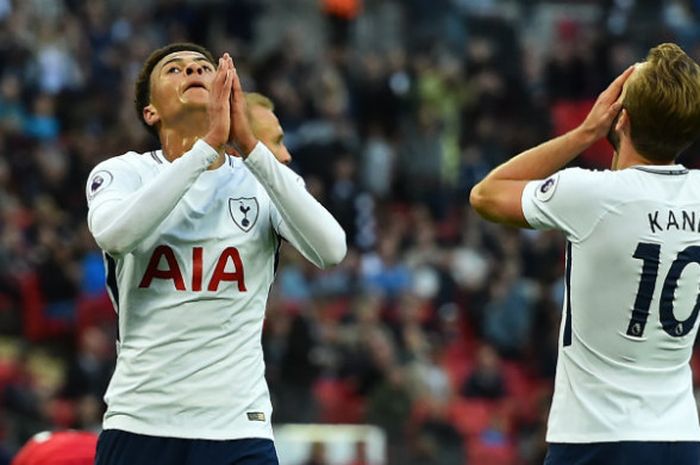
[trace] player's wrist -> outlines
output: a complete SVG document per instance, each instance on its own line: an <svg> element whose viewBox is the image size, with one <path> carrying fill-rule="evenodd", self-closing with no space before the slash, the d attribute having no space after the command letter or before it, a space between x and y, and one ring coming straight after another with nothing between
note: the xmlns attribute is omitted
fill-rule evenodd
<svg viewBox="0 0 700 465"><path fill-rule="evenodd" d="M584 125L581 125L576 128L570 132L570 136L573 138L577 145L584 149L588 148L591 145L597 141L598 137L595 130Z"/></svg>
<svg viewBox="0 0 700 465"><path fill-rule="evenodd" d="M244 159L247 158L257 145L258 141L255 137L251 137L240 141L238 141L236 145L240 148L241 154Z"/></svg>
<svg viewBox="0 0 700 465"><path fill-rule="evenodd" d="M218 152L222 152L224 150L226 141L224 140L215 133L208 133L201 139L205 142L211 147Z"/></svg>

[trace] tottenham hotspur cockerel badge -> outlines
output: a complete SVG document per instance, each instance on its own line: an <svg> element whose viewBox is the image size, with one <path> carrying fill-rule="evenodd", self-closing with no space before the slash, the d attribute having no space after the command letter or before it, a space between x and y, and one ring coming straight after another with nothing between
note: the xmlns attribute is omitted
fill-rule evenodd
<svg viewBox="0 0 700 465"><path fill-rule="evenodd" d="M255 198L229 198L229 212L235 224L245 232L249 232L257 220L259 211L257 199Z"/></svg>

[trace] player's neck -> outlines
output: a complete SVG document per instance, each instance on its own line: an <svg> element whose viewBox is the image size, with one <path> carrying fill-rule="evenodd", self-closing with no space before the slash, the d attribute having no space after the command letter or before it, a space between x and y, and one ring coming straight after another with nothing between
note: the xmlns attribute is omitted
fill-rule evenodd
<svg viewBox="0 0 700 465"><path fill-rule="evenodd" d="M668 161L666 162L654 160L655 161L650 160L635 150L633 146L624 144L620 147L619 153L615 156L616 160L612 169L621 170L629 167L643 165L671 165L675 164L675 160Z"/></svg>
<svg viewBox="0 0 700 465"><path fill-rule="evenodd" d="M200 118L198 121L190 122L184 122L175 126L167 126L163 125L160 129L159 134L164 157L171 162L177 159L190 150L196 141L204 137L208 130L208 123ZM210 165L209 169L215 169L221 166L224 162L224 152L220 151L219 156L215 162Z"/></svg>

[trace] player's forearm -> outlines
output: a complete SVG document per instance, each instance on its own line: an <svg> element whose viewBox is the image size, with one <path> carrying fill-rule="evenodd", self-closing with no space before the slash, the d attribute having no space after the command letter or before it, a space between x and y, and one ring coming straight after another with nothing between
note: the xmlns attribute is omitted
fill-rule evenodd
<svg viewBox="0 0 700 465"><path fill-rule="evenodd" d="M88 217L90 229L98 245L109 254L117 256L131 252L137 245L156 230L200 175L218 155L213 149L203 142L196 144L189 152L178 158L157 175L154 180L126 197L107 201L90 210Z"/></svg>
<svg viewBox="0 0 700 465"><path fill-rule="evenodd" d="M488 175L470 191L470 204L481 216L491 221L521 227L529 227L524 217L520 203L523 190L529 181L541 179L548 177L562 168L590 145L595 139L585 131L579 128L564 135L550 140L520 154L491 171Z"/></svg>
<svg viewBox="0 0 700 465"><path fill-rule="evenodd" d="M265 189L284 221L285 228L284 235L305 256L316 265L323 268L339 263L345 256L347 249L345 234L342 228L329 212L307 191L296 174L285 166L279 163L263 144L258 144L252 153L246 158L245 163Z"/></svg>
<svg viewBox="0 0 700 465"><path fill-rule="evenodd" d="M543 179L562 169L595 141L583 128L577 128L561 136L557 137L521 153L494 169L484 180L518 180L527 181Z"/></svg>

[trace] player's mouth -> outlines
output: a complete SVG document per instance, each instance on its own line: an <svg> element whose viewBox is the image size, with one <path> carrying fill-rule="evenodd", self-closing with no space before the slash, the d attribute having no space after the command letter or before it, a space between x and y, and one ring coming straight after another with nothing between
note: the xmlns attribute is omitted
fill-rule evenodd
<svg viewBox="0 0 700 465"><path fill-rule="evenodd" d="M201 81L194 80L196 81L192 81L185 85L183 92L184 93L192 89L201 89L208 90L207 86Z"/></svg>

